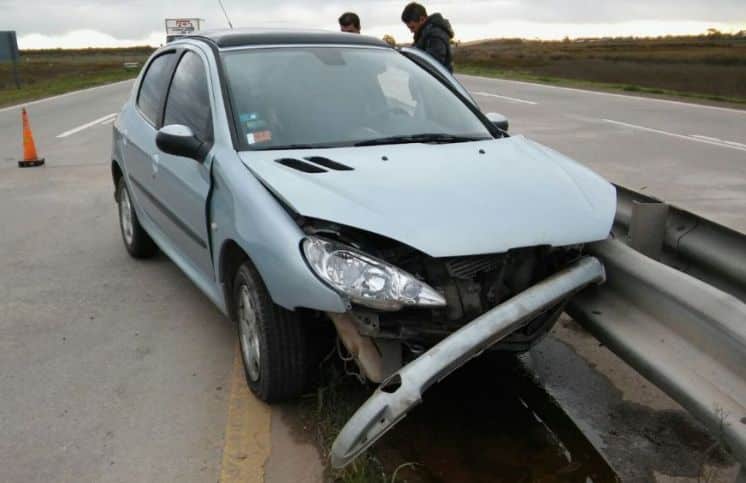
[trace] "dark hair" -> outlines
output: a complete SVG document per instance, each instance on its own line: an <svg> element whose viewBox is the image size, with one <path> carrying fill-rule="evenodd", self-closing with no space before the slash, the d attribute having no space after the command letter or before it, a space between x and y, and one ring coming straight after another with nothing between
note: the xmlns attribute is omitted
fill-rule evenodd
<svg viewBox="0 0 746 483"><path fill-rule="evenodd" d="M424 6L415 2L407 4L403 11L401 17L402 22L406 23L411 22L415 22L419 20L423 17L427 17L427 12Z"/></svg>
<svg viewBox="0 0 746 483"><path fill-rule="evenodd" d="M339 17L338 21L340 26L346 26L353 25L356 29L360 30L361 29L359 16L352 12L345 12Z"/></svg>

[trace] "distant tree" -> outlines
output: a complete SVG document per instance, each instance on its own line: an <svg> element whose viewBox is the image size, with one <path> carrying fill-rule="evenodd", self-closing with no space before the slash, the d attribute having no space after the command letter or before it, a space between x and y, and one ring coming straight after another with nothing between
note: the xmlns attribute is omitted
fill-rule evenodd
<svg viewBox="0 0 746 483"><path fill-rule="evenodd" d="M708 27L707 32L708 37L722 37L722 32L715 28L709 28Z"/></svg>

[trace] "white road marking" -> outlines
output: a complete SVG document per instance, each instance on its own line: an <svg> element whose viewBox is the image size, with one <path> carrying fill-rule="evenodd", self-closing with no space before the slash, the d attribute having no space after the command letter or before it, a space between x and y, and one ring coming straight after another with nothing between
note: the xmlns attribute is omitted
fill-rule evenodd
<svg viewBox="0 0 746 483"><path fill-rule="evenodd" d="M505 100L512 102L533 105L537 105L537 102L505 96L484 92L473 92L474 95L490 97L497 98Z"/></svg>
<svg viewBox="0 0 746 483"><path fill-rule="evenodd" d="M688 107L716 110L746 115L746 109L740 109L730 108L700 104L649 97L636 96L599 91L550 85L533 82L519 81L504 79L475 76L459 75L459 77L470 77L485 80L517 84L548 89L562 90L586 94L620 98L639 101L663 103Z"/></svg>
<svg viewBox="0 0 746 483"><path fill-rule="evenodd" d="M102 125L104 125L112 123L116 120L116 116L115 116L100 123Z"/></svg>
<svg viewBox="0 0 746 483"><path fill-rule="evenodd" d="M602 119L602 121L620 126L668 136L686 140L704 143L725 148L734 149L742 151L746 151L746 146L731 142L726 142L719 140L715 141L714 138L709 139L702 137L684 135L647 127L606 119Z"/></svg>
<svg viewBox="0 0 746 483"><path fill-rule="evenodd" d="M717 138L701 135L692 135L692 137L698 138L711 141L719 142L724 144L736 146L746 148L746 144L736 142L732 141L724 140Z"/></svg>
<svg viewBox="0 0 746 483"><path fill-rule="evenodd" d="M3 112L13 110L17 110L28 106L55 100L79 94L116 86L121 84L134 82L133 78L128 80L121 81L94 87L74 91L54 96L48 97L11 106L0 108L0 112Z"/></svg>
<svg viewBox="0 0 746 483"><path fill-rule="evenodd" d="M117 113L112 113L107 115L87 123L57 135L57 138L64 138L77 133L91 127L95 125L116 117Z"/></svg>

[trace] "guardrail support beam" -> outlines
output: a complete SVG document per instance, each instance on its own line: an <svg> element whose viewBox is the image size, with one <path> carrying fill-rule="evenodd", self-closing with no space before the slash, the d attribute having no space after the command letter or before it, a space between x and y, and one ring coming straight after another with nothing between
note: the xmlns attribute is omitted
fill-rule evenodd
<svg viewBox="0 0 746 483"><path fill-rule="evenodd" d="M628 236L629 240L629 245L634 249L647 256L656 260L660 259L662 253L665 235L667 221L669 214L669 206L661 202L640 202L635 200L633 204Z"/></svg>

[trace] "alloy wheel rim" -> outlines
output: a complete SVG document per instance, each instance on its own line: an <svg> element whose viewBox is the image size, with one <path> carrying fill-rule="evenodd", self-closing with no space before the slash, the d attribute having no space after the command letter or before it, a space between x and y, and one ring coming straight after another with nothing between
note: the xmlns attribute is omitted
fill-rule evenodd
<svg viewBox="0 0 746 483"><path fill-rule="evenodd" d="M257 316L255 307L248 286L242 285L239 292L239 323L241 348L249 377L255 382L259 379L260 373L260 359L261 353L259 344Z"/></svg>
<svg viewBox="0 0 746 483"><path fill-rule="evenodd" d="M134 232L132 216L132 207L126 187L121 193L120 208L120 216L123 234L126 242L129 245L133 244Z"/></svg>

